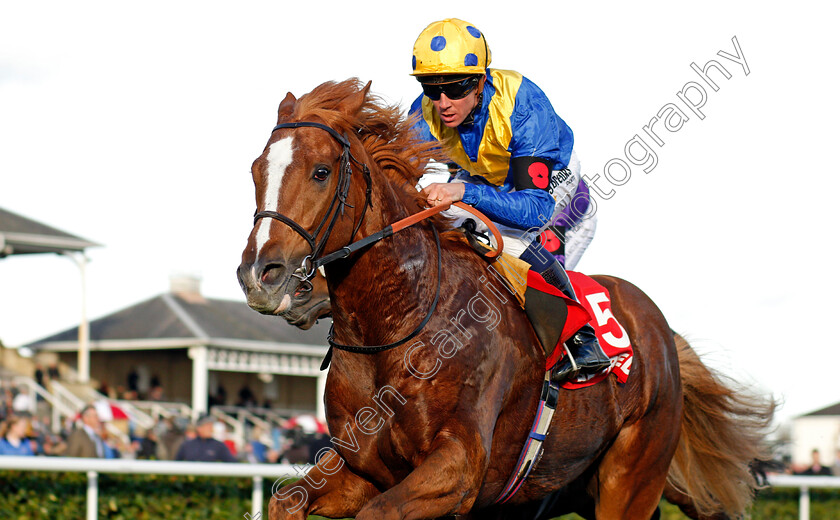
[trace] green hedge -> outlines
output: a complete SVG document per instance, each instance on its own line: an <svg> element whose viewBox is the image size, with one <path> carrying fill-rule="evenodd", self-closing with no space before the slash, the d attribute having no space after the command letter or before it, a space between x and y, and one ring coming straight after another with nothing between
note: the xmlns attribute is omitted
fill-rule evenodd
<svg viewBox="0 0 840 520"><path fill-rule="evenodd" d="M100 519L127 520L159 520L166 519L189 520L227 520L241 518L251 511L252 480L248 478L99 474L99 495L98 506ZM0 519L29 520L43 519L58 520L75 520L85 518L87 476L83 473L68 473L1 471L0 476ZM270 497L273 481L264 478L264 497Z"/></svg>
<svg viewBox="0 0 840 520"><path fill-rule="evenodd" d="M99 474L99 518L118 520L226 520L243 518L251 509L252 480L247 478ZM0 471L0 520L78 520L85 518L86 502L86 477L84 473L69 473ZM798 490L792 489L762 490L750 514L753 520L798 520ZM811 490L811 520L835 520L840 518L840 490ZM663 503L661 520L682 520L686 518L675 506ZM264 479L264 497L268 500L271 495L272 479ZM577 519L577 515L566 515L563 520Z"/></svg>
<svg viewBox="0 0 840 520"><path fill-rule="evenodd" d="M799 520L799 489L780 488L771 490L767 489L760 491L751 509L748 517L752 520ZM810 489L810 520L840 520L840 490L824 490ZM661 520L684 520L688 518L674 505L663 501L660 506L661 512ZM563 520L579 520L578 515L568 515L561 517Z"/></svg>

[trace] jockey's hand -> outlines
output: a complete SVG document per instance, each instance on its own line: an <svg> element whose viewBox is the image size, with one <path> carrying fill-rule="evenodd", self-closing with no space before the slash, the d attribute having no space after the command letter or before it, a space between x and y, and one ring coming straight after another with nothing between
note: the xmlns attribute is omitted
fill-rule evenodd
<svg viewBox="0 0 840 520"><path fill-rule="evenodd" d="M433 183L424 188L421 192L426 195L427 205L431 207L442 205L450 205L455 202L459 201L463 198L465 190L464 183L460 182L454 182L452 183Z"/></svg>

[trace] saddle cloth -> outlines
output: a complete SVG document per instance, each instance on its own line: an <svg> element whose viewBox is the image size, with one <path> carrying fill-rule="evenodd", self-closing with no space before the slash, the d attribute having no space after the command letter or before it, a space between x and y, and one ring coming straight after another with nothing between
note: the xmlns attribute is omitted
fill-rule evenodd
<svg viewBox="0 0 840 520"><path fill-rule="evenodd" d="M548 370L566 354L562 344L586 323L591 323L602 348L612 362L610 369L598 374L580 376L565 383L562 388L575 389L593 385L605 379L610 373L614 373L621 384L626 382L633 360L633 350L627 332L613 315L608 290L588 276L574 271L567 271L579 302L570 299L552 285L548 284L538 273L529 269L530 265L515 257L504 253L492 265L528 314L542 343L546 337L557 338L558 334L549 330L544 334L542 329L562 330L556 345L543 345L547 352L545 369ZM544 300L536 305L543 308L537 313L530 312L526 303L526 294L530 298ZM551 298L547 300L535 293L542 293L563 299ZM566 321L546 324L547 319Z"/></svg>
<svg viewBox="0 0 840 520"><path fill-rule="evenodd" d="M548 370L566 354L561 344L567 340L585 323L592 325L601 346L606 354L612 361L609 369L598 374L580 376L564 384L562 388L575 389L593 385L607 377L611 373L615 374L619 383L626 383L633 361L633 350L628 333L615 317L611 309L608 290L588 276L574 271L567 271L579 302L568 299L559 290L548 284L537 273L530 271L528 277L529 287L563 298L567 306L567 317L560 340L546 360L545 370Z"/></svg>

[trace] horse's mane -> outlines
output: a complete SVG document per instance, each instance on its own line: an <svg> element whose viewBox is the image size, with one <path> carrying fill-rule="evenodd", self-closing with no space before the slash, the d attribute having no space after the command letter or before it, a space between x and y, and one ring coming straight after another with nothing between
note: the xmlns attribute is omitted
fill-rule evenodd
<svg viewBox="0 0 840 520"><path fill-rule="evenodd" d="M299 99L291 116L295 120L309 120L316 118L340 132L358 138L375 165L371 168L373 175L376 169L393 182L404 187L408 193L415 197L418 207L423 207L423 197L414 189L430 162L445 160L437 144L424 142L415 137L412 127L415 119L404 116L398 105L388 105L382 98L367 91L360 109L354 114L347 114L346 106L364 90L365 86L355 77L341 82L327 82L320 85Z"/></svg>

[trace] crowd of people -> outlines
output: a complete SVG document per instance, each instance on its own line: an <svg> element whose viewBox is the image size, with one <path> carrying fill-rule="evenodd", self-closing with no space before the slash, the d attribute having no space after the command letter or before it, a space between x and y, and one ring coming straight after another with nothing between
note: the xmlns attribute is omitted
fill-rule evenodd
<svg viewBox="0 0 840 520"><path fill-rule="evenodd" d="M17 396L28 395L24 387L19 388L6 384L2 388L3 399L0 405L0 455L35 456L56 456L161 460L206 461L303 464L315 462L315 455L321 449L330 445L329 437L324 433L309 433L299 426L265 428L251 423L246 424L246 441L238 444L233 439L226 425L210 414L203 414L195 421L176 416L160 419L153 428L145 429L125 421L124 428L128 433L128 442L107 430L101 407L93 403L87 405L74 417L67 418L60 426L58 433L53 432L49 413L38 413L42 408L32 406Z"/></svg>

